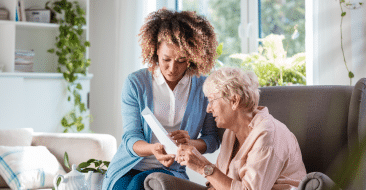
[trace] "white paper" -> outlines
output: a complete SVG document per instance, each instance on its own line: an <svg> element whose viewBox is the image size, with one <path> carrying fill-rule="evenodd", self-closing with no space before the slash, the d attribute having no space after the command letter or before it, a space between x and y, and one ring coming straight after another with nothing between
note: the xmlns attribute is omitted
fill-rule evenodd
<svg viewBox="0 0 366 190"><path fill-rule="evenodd" d="M176 154L178 148L174 142L166 135L168 134L167 132L161 124L156 118L148 107L146 107L141 113L144 118L150 127L161 144L164 145L165 150L167 154Z"/></svg>

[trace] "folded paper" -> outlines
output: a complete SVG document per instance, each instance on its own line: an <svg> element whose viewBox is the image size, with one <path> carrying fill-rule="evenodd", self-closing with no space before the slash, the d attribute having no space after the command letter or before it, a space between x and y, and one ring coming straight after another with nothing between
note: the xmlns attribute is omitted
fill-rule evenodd
<svg viewBox="0 0 366 190"><path fill-rule="evenodd" d="M165 150L167 154L176 154L178 148L174 142L168 137L168 133L167 132L161 124L156 118L148 107L146 107L141 113L144 118L150 127L161 144L164 145Z"/></svg>

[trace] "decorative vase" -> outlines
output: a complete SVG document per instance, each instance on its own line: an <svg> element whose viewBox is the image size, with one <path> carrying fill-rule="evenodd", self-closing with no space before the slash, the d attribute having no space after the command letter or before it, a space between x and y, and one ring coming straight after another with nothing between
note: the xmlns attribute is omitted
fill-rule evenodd
<svg viewBox="0 0 366 190"><path fill-rule="evenodd" d="M91 189L89 190L102 190L102 186L104 177L104 175L100 173L93 173L91 176L90 183L90 187Z"/></svg>

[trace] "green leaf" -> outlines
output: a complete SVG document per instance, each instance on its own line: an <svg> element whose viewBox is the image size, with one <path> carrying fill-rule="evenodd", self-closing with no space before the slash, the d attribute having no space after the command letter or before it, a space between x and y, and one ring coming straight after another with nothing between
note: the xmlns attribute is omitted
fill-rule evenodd
<svg viewBox="0 0 366 190"><path fill-rule="evenodd" d="M57 180L56 186L59 186L60 183L62 178L60 176ZM54 187L51 189L56 189Z"/></svg>
<svg viewBox="0 0 366 190"><path fill-rule="evenodd" d="M95 162L94 161L95 167L99 167L102 163L102 162L103 161L99 160Z"/></svg>
<svg viewBox="0 0 366 190"><path fill-rule="evenodd" d="M105 170L101 168L97 168L97 172L103 174Z"/></svg>
<svg viewBox="0 0 366 190"><path fill-rule="evenodd" d="M80 112L82 112L86 111L86 108L84 103L80 103L79 106L80 108Z"/></svg>
<svg viewBox="0 0 366 190"><path fill-rule="evenodd" d="M222 54L223 50L223 43L220 43L217 48L216 50L217 56L218 57Z"/></svg>
<svg viewBox="0 0 366 190"><path fill-rule="evenodd" d="M73 112L69 115L71 116L73 120L76 120L76 116L75 112Z"/></svg>
<svg viewBox="0 0 366 190"><path fill-rule="evenodd" d="M82 90L82 87L80 83L78 83L76 87L77 89Z"/></svg>
<svg viewBox="0 0 366 190"><path fill-rule="evenodd" d="M86 162L91 163L92 163L96 161L95 159L90 159Z"/></svg>
<svg viewBox="0 0 366 190"><path fill-rule="evenodd" d="M353 72L350 71L349 74L349 78L354 78L354 76Z"/></svg>
<svg viewBox="0 0 366 190"><path fill-rule="evenodd" d="M84 168L79 171L83 173L88 173L90 171L97 172L97 170L93 168Z"/></svg>
<svg viewBox="0 0 366 190"><path fill-rule="evenodd" d="M69 81L69 75L67 73L63 73L63 76L66 81Z"/></svg>
<svg viewBox="0 0 366 190"><path fill-rule="evenodd" d="M84 128L84 124L80 124L78 125L77 126L77 131L79 132L83 130Z"/></svg>
<svg viewBox="0 0 366 190"><path fill-rule="evenodd" d="M56 52L55 51L54 49L50 49L48 50L47 51L47 52L52 53Z"/></svg>
<svg viewBox="0 0 366 190"><path fill-rule="evenodd" d="M70 102L71 101L71 97L69 95L68 97L68 101Z"/></svg>
<svg viewBox="0 0 366 190"><path fill-rule="evenodd" d="M90 43L91 42L87 41L83 44L87 47L90 47Z"/></svg>
<svg viewBox="0 0 366 190"><path fill-rule="evenodd" d="M83 34L83 30L82 29L78 29L77 32L78 35L82 35Z"/></svg>
<svg viewBox="0 0 366 190"><path fill-rule="evenodd" d="M342 12L341 17L344 17L346 14L346 12Z"/></svg>
<svg viewBox="0 0 366 190"><path fill-rule="evenodd" d="M67 120L64 116L61 121L61 125L65 127L65 126L69 125L68 124Z"/></svg>
<svg viewBox="0 0 366 190"><path fill-rule="evenodd" d="M109 166L110 162L108 161L103 161L103 164L106 165L107 169Z"/></svg>
<svg viewBox="0 0 366 190"><path fill-rule="evenodd" d="M69 158L67 152L65 152L64 155L64 164L67 168L71 169L69 163Z"/></svg>
<svg viewBox="0 0 366 190"><path fill-rule="evenodd" d="M83 162L81 163L77 166L81 169L85 168L91 165L89 164L91 163L85 162Z"/></svg>

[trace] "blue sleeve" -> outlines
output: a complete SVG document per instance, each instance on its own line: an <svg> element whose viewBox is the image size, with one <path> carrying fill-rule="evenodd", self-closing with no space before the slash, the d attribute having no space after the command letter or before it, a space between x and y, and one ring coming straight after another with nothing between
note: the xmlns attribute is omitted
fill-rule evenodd
<svg viewBox="0 0 366 190"><path fill-rule="evenodd" d="M133 150L133 146L135 142L141 140L145 141L141 119L138 97L138 91L136 85L132 83L131 79L131 75L125 80L125 82L122 91L122 101L121 106L122 110L123 130L124 132L122 138L122 143L131 157L139 157Z"/></svg>
<svg viewBox="0 0 366 190"><path fill-rule="evenodd" d="M215 122L213 117L211 113L207 113L204 119L203 127L202 128L201 133L201 137L198 139L202 139L206 144L207 148L205 153L212 153L216 151L220 146L220 141L218 133L218 129ZM205 109L207 106L207 104L205 103L206 105ZM208 102L206 101L208 100L204 101L205 102Z"/></svg>

